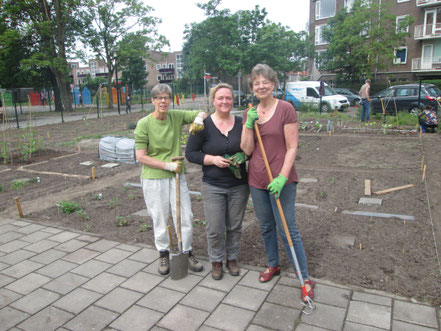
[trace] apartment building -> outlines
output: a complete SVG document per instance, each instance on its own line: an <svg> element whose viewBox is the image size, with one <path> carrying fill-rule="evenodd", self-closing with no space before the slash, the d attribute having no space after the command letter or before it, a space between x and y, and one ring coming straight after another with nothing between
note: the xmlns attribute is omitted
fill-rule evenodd
<svg viewBox="0 0 441 331"><path fill-rule="evenodd" d="M103 77L107 78L108 74L108 69L105 61L100 59L95 59L93 60L89 60L88 66L81 67L79 62L70 62L69 64L71 68L71 75L73 82L74 86L78 86L84 82L85 78L89 75L93 78L98 77Z"/></svg>
<svg viewBox="0 0 441 331"><path fill-rule="evenodd" d="M177 52L163 53L165 52L156 52L150 51L146 60L146 64L145 66L148 73L146 88L151 89L155 85L159 83L172 83L173 80L182 78L183 64L181 51Z"/></svg>
<svg viewBox="0 0 441 331"><path fill-rule="evenodd" d="M416 20L409 28L410 37L406 39L402 46L394 50L396 57L388 65L386 70L377 72L377 79L384 79L388 78L393 82L415 81L421 79L433 78L437 76L441 77L441 0L370 0L391 4L390 10L396 17L397 26L401 20L407 16L411 16ZM355 0L310 0L310 33L314 35L314 41L316 54L326 51L327 43L323 38L321 32L328 22L339 10L348 10ZM323 71L317 61L310 60L310 66L311 76L315 79L323 79L332 83L335 76L331 73Z"/></svg>

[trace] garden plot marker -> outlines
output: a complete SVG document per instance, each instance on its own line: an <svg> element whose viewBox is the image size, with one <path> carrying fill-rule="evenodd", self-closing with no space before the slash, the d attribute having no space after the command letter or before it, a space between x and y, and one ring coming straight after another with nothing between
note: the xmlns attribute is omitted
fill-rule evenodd
<svg viewBox="0 0 441 331"><path fill-rule="evenodd" d="M93 182L95 179L95 167L92 167L91 170L91 176Z"/></svg>
<svg viewBox="0 0 441 331"><path fill-rule="evenodd" d="M423 170L422 178L422 182L424 182L425 178L426 170L426 165L425 163Z"/></svg>
<svg viewBox="0 0 441 331"><path fill-rule="evenodd" d="M405 185L388 189L380 191L377 191L373 193L377 195L384 194L401 190L413 187L416 186L413 184L407 184L409 185Z"/></svg>
<svg viewBox="0 0 441 331"><path fill-rule="evenodd" d="M20 202L18 197L15 197L14 199L16 203L16 205L19 215L20 218L23 218L24 217L21 206Z"/></svg>
<svg viewBox="0 0 441 331"><path fill-rule="evenodd" d="M371 191L371 180L369 179L365 179L365 187L364 194L368 196L371 196L372 192Z"/></svg>

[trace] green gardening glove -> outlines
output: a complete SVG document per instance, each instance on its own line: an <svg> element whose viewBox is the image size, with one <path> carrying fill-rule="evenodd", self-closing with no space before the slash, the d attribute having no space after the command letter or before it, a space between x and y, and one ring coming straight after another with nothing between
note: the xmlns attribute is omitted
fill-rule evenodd
<svg viewBox="0 0 441 331"><path fill-rule="evenodd" d="M275 194L277 200L279 197L280 193L282 190L288 179L281 174L279 174L277 178L273 179L273 180L267 187L271 194Z"/></svg>
<svg viewBox="0 0 441 331"><path fill-rule="evenodd" d="M257 119L258 120L257 108L253 107L249 109L247 113L247 118L245 124L245 125L247 128L252 130L254 127L254 123Z"/></svg>
<svg viewBox="0 0 441 331"><path fill-rule="evenodd" d="M226 159L230 160L229 170L231 171L236 178L241 179L241 175L240 166L239 164L235 165L231 160L233 159L234 155L232 156L225 154L223 157ZM237 152L235 155L238 154Z"/></svg>
<svg viewBox="0 0 441 331"><path fill-rule="evenodd" d="M236 153L232 156L229 159L231 164L236 165L234 166L239 166L245 162L246 161L246 157L245 153L241 152L237 152L239 153Z"/></svg>

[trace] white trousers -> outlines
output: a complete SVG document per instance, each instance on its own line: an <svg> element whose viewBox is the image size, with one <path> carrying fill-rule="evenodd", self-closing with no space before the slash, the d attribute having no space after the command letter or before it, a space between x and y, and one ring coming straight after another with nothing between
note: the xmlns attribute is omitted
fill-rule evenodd
<svg viewBox="0 0 441 331"><path fill-rule="evenodd" d="M157 250L161 251L165 250L170 251L170 246L167 228L170 211L172 212L173 223L176 231L176 193L175 178L170 178L166 179L141 179L144 197L147 208L153 220L155 243ZM189 192L185 175L180 173L180 198L181 220L182 246L185 253L191 251L192 247L192 230L193 214L191 208L191 204Z"/></svg>

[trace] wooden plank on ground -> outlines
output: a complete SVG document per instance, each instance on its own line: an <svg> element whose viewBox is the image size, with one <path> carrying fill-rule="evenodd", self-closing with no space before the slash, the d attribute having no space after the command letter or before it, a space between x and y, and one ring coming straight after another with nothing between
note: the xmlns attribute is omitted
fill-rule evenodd
<svg viewBox="0 0 441 331"><path fill-rule="evenodd" d="M371 194L371 180L369 179L365 179L365 187L364 194L367 196L371 196L372 192Z"/></svg>
<svg viewBox="0 0 441 331"><path fill-rule="evenodd" d="M405 185L388 189L380 191L375 192L373 193L378 195L380 194L384 194L388 193L405 189L416 186L413 184L407 184L409 185Z"/></svg>

